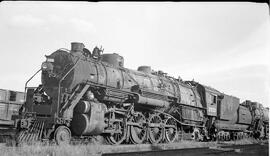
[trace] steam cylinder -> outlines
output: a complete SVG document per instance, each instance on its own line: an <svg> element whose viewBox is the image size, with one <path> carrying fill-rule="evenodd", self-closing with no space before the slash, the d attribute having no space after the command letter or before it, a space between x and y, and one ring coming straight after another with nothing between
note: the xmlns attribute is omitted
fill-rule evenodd
<svg viewBox="0 0 270 156"><path fill-rule="evenodd" d="M104 115L106 111L106 105L101 103L90 102L86 101L81 101L78 105L75 112L74 113L71 124L71 128L74 133L79 136L82 135L97 135L102 133L104 129L105 125L104 120ZM87 111L88 109L88 113Z"/></svg>
<svg viewBox="0 0 270 156"><path fill-rule="evenodd" d="M87 101L80 101L76 106L74 109L74 113L75 112L79 114L81 114L89 112L90 108L90 103Z"/></svg>

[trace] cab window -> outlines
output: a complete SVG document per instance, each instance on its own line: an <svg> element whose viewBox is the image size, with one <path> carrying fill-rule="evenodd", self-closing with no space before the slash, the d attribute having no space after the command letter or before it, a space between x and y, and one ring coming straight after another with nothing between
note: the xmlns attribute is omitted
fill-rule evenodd
<svg viewBox="0 0 270 156"><path fill-rule="evenodd" d="M212 103L216 104L217 102L217 97L214 95L212 95Z"/></svg>

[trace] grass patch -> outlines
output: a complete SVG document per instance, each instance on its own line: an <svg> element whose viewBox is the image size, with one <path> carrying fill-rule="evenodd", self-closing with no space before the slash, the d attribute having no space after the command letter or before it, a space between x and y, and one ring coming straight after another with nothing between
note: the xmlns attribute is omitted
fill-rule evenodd
<svg viewBox="0 0 270 156"><path fill-rule="evenodd" d="M132 152L139 151L158 150L173 149L194 148L207 147L223 145L242 145L247 144L264 143L268 143L268 140L263 141L259 141L251 138L245 139L235 141L219 142L201 142L189 141L185 140L177 143L152 145L148 144L136 145L120 145L116 146L112 145L82 145L84 144L78 145L61 145L63 146L37 144L33 145L23 145L20 147L8 147L4 145L0 146L1 153L0 154L2 156L75 156L73 155L80 156L90 156L88 155L98 156L104 153L112 153L125 152L129 151Z"/></svg>

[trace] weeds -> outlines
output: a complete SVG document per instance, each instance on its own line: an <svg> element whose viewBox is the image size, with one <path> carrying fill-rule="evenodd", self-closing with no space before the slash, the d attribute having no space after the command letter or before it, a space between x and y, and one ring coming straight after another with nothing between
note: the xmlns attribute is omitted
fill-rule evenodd
<svg viewBox="0 0 270 156"><path fill-rule="evenodd" d="M151 144L135 145L120 145L116 146L112 145L86 145L82 144L80 145L61 145L63 146L49 145L38 144L30 145L22 145L19 147L14 147L0 146L0 155L3 156L75 156L73 155L80 156L90 156L88 155L98 156L104 153L124 152L131 151L129 152L136 151L159 150L172 149L189 148L193 148L208 147L222 145L237 145L250 144L259 143L263 142L250 138L248 139L244 139L235 141L219 142L203 142L187 141L185 140L178 143L172 143L168 145L164 144L150 145Z"/></svg>

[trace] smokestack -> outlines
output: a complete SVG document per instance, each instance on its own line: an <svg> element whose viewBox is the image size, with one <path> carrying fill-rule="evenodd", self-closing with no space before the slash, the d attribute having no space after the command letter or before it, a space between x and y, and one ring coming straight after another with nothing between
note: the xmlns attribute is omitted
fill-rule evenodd
<svg viewBox="0 0 270 156"><path fill-rule="evenodd" d="M85 47L83 43L76 42L72 42L71 45L71 52L83 52L83 48Z"/></svg>

